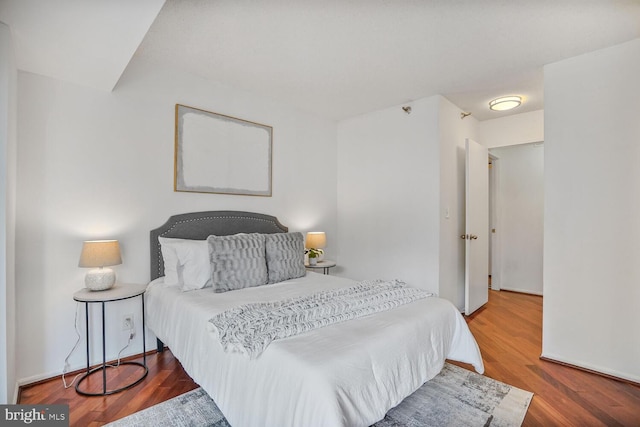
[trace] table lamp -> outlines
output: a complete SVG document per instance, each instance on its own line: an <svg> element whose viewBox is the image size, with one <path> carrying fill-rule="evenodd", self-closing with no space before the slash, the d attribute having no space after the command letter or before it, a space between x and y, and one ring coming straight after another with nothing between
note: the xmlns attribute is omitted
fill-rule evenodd
<svg viewBox="0 0 640 427"><path fill-rule="evenodd" d="M324 254L322 249L326 246L326 236L325 232L308 232L306 236L305 245L306 251L309 255L309 265L316 265L320 254Z"/></svg>
<svg viewBox="0 0 640 427"><path fill-rule="evenodd" d="M99 240L97 241L84 241L79 262L79 267L92 268L85 276L85 286L92 291L106 290L112 287L115 282L115 272L106 266L120 265L122 262L118 240Z"/></svg>

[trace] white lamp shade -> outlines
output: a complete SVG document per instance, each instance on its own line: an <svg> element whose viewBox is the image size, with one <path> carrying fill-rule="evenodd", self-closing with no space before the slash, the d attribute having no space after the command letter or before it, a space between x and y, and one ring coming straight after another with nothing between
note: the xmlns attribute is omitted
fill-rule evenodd
<svg viewBox="0 0 640 427"><path fill-rule="evenodd" d="M79 267L93 268L85 276L85 286L89 289L95 291L105 290L111 288L115 282L115 274L112 269L102 267L121 264L122 262L118 240L102 240L100 241L84 241L79 263Z"/></svg>
<svg viewBox="0 0 640 427"><path fill-rule="evenodd" d="M116 265L118 265L122 263L121 255L118 240L101 240L97 241L84 241L79 263L79 267L94 268Z"/></svg>
<svg viewBox="0 0 640 427"><path fill-rule="evenodd" d="M326 245L326 236L325 232L308 232L306 236L305 244L305 248L310 249L323 249Z"/></svg>

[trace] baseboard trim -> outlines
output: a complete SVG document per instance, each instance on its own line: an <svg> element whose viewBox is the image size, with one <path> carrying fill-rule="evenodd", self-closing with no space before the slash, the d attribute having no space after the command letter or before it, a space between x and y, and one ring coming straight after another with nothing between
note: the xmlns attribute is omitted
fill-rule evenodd
<svg viewBox="0 0 640 427"><path fill-rule="evenodd" d="M530 291L521 289L513 288L509 288L501 287L500 291L505 291L509 292L526 294L538 296L543 296L543 293Z"/></svg>
<svg viewBox="0 0 640 427"><path fill-rule="evenodd" d="M16 385L17 390L15 394L16 398L16 403L20 402L20 396L23 390L27 389L34 386L48 382L57 378L61 377L62 373L61 373L51 375L50 373L47 377L31 381L28 379L22 380L22 383L18 382ZM88 368L84 367L76 370L65 373L65 375L71 377L86 372ZM129 361L143 357L143 353L139 353L121 358L121 362ZM157 350L150 350L145 352L146 356L157 353ZM90 370L102 365L102 363L98 363L90 366ZM115 359L105 362L108 364L114 364L119 361Z"/></svg>
<svg viewBox="0 0 640 427"><path fill-rule="evenodd" d="M556 359L546 356L541 355L539 358L544 361L553 363L568 367L600 376L606 378L614 380L636 386L640 388L640 381L637 381L627 378L610 374L581 366Z"/></svg>

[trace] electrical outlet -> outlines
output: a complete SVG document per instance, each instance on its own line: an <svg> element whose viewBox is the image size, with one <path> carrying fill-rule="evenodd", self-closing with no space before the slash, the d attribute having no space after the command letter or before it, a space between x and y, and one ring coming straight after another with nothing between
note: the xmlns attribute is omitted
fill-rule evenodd
<svg viewBox="0 0 640 427"><path fill-rule="evenodd" d="M122 330L133 330L134 328L134 318L132 314L129 314L124 316L123 315Z"/></svg>

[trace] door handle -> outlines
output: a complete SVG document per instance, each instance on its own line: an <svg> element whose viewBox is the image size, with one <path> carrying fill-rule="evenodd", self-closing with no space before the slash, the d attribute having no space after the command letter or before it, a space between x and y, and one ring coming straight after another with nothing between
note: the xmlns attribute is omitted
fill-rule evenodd
<svg viewBox="0 0 640 427"><path fill-rule="evenodd" d="M468 239L468 235L464 234L459 236L461 237L460 238L464 240Z"/></svg>
<svg viewBox="0 0 640 427"><path fill-rule="evenodd" d="M470 239L473 240L479 239L478 238L478 236L476 235L472 235L474 234L470 235Z"/></svg>

